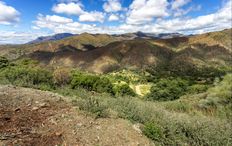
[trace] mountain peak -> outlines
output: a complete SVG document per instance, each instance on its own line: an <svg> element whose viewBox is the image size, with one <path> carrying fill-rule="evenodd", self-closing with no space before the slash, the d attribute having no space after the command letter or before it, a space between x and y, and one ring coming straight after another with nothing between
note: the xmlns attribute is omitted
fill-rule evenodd
<svg viewBox="0 0 232 146"><path fill-rule="evenodd" d="M32 44L44 42L51 41L59 40L64 39L64 38L73 36L75 34L67 33L57 33L59 34L55 34L50 36L43 36L39 37L36 39L32 41L28 42L28 44Z"/></svg>

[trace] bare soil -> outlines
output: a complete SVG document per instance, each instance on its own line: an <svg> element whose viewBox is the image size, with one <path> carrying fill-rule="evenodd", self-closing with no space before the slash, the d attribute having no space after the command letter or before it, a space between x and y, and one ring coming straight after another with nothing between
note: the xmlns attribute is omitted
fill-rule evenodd
<svg viewBox="0 0 232 146"><path fill-rule="evenodd" d="M66 146L138 146L146 146L153 145L153 143L143 135L137 126L125 120L116 118L105 118L95 119L92 117L87 115L80 111L74 106L66 100L66 98L56 94L45 91L41 91L33 89L10 86L0 86L0 146L53 146L57 145Z"/></svg>

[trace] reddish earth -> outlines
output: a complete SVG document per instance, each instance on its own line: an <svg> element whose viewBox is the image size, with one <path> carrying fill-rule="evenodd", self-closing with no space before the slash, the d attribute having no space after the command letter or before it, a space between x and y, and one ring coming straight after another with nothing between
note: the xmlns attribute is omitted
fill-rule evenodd
<svg viewBox="0 0 232 146"><path fill-rule="evenodd" d="M57 145L68 146L94 146L98 145L103 146L136 146L140 145L143 146L154 145L151 141L141 134L138 128L133 128L136 126L126 120L114 118L104 118L96 119L83 113L66 100L66 98L53 93L31 89L9 86L0 86L0 146L53 146Z"/></svg>

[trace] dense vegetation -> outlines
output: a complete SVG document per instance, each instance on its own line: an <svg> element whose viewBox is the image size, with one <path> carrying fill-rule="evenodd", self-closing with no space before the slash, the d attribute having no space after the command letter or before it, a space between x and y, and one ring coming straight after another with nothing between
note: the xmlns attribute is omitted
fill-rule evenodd
<svg viewBox="0 0 232 146"><path fill-rule="evenodd" d="M226 71L222 74L213 74L210 78L199 75L190 76L171 75L166 72L154 75L153 73L130 71L123 71L118 74L117 72L108 74L100 75L65 68L47 69L43 68L36 62L29 59L25 59L14 61L10 61L2 57L0 59L0 80L1 84L9 84L46 90L62 94L71 98L75 106L84 111L91 114L97 118L112 117L117 117L127 119L133 122L142 124L141 128L144 134L151 139L158 145L231 145L232 141L232 127L231 123L232 119L232 75ZM151 84L150 92L142 98L136 95L135 90L132 86L141 84Z"/></svg>
<svg viewBox="0 0 232 146"><path fill-rule="evenodd" d="M22 60L16 63L8 63L7 66L4 60L6 60L5 58L1 58L1 66L3 66L0 71L0 74L1 82L3 82L18 85L20 86L31 87L47 90L50 90L54 88L54 86L51 72L48 71L39 67L35 66L36 62L34 62L30 60Z"/></svg>
<svg viewBox="0 0 232 146"><path fill-rule="evenodd" d="M159 100L163 101L172 100L178 99L181 96L187 91L188 83L188 82L184 80L179 78L174 78L176 79L162 79L157 82L151 89L151 93L147 96L148 99L153 100Z"/></svg>
<svg viewBox="0 0 232 146"><path fill-rule="evenodd" d="M86 74L79 72L74 72L71 83L71 87L74 89L78 87L82 87L90 91L95 91L101 93L105 92L108 93L113 93L113 86L109 79L105 77L101 77L96 75Z"/></svg>
<svg viewBox="0 0 232 146"><path fill-rule="evenodd" d="M126 95L135 96L134 91L130 88L128 84L115 84L106 76L102 76L79 71L75 70L69 70L62 68L58 68L54 70L46 70L39 66L37 62L29 59L25 59L19 60L15 62L10 63L6 58L2 57L0 59L0 78L2 83L8 83L21 86L28 87L32 87L44 90L54 90L58 88L67 86L73 89L83 88L89 91L94 91L100 93L106 93L117 96L122 96Z"/></svg>

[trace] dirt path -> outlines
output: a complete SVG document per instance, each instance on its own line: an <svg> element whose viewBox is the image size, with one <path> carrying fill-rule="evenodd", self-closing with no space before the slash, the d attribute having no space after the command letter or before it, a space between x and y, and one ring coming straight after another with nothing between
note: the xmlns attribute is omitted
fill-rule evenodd
<svg viewBox="0 0 232 146"><path fill-rule="evenodd" d="M97 146L95 145L104 146L135 146L139 145L144 146L153 145L150 141L137 130L133 126L130 122L122 119L111 119L113 118L95 119L85 115L74 107L69 103L63 100L63 97L52 93L31 89L9 86L0 86L0 145L13 146L13 145L26 146L53 146L57 145L70 146Z"/></svg>

